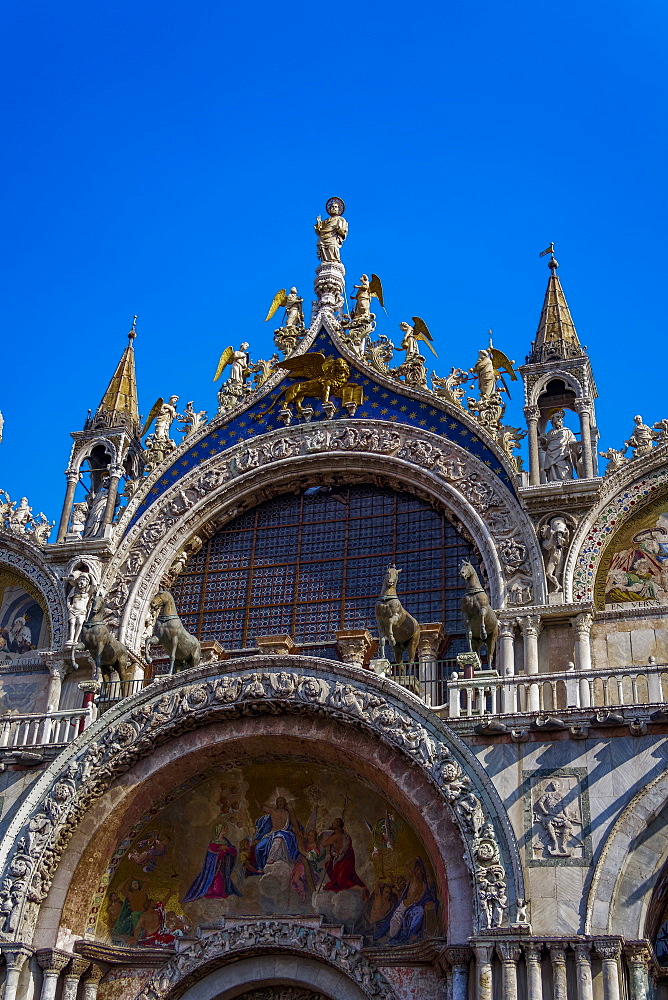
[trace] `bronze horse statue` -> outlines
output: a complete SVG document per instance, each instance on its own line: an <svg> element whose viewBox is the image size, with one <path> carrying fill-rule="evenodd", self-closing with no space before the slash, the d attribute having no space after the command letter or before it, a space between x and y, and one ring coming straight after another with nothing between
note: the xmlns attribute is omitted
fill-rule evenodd
<svg viewBox="0 0 668 1000"><path fill-rule="evenodd" d="M105 621L104 598L98 594L94 599L86 620L81 628L80 641L73 647L72 655L74 661L74 650L87 650L95 661L95 671L94 680L98 679L101 672L105 682L109 683L113 669L117 672L121 681L121 690L124 698L129 692L129 683L134 677L134 663L141 665L138 658L119 640L111 632Z"/></svg>
<svg viewBox="0 0 668 1000"><path fill-rule="evenodd" d="M158 612L152 636L148 637L145 644L145 656L148 663L152 662L150 655L150 646L161 645L170 658L169 675L198 665L201 658L201 649L199 640L185 629L177 613L174 599L169 592L163 590L158 593L151 603L151 609Z"/></svg>
<svg viewBox="0 0 668 1000"><path fill-rule="evenodd" d="M479 654L480 646L484 644L487 650L487 666L491 670L498 634L498 619L481 584L475 569L469 560L464 560L461 565L460 574L466 583L466 590L461 605L464 622L467 630L470 648L472 652Z"/></svg>
<svg viewBox="0 0 668 1000"><path fill-rule="evenodd" d="M404 651L408 650L410 663L415 661L420 637L420 625L403 607L396 593L396 586L400 571L393 565L389 565L385 573L382 590L375 606L375 612L379 638L379 656L385 659L385 650L388 640L392 649L395 664L402 663Z"/></svg>

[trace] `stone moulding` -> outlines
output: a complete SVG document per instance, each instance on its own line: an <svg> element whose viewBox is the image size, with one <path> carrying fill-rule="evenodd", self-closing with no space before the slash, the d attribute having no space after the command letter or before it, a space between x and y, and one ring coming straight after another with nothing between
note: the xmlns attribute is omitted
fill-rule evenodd
<svg viewBox="0 0 668 1000"><path fill-rule="evenodd" d="M175 955L153 975L151 979L136 996L134 1000L161 1000L169 996L179 995L198 978L226 962L240 959L245 955L278 951L313 958L332 966L352 979L370 1000L394 1000L396 995L389 983L350 940L345 940L321 927L315 927L289 920L255 918L238 923L227 920L222 920L222 928L207 932Z"/></svg>
<svg viewBox="0 0 668 1000"><path fill-rule="evenodd" d="M50 626L50 648L56 650L63 649L67 633L66 623L67 617L63 588L58 578L51 569L42 563L42 550L33 545L23 536L16 543L4 533L0 545L0 569L3 565L20 576L25 577L36 589L43 599Z"/></svg>
<svg viewBox="0 0 668 1000"><path fill-rule="evenodd" d="M433 433L398 424L369 420L351 420L343 422L327 421L272 431L255 439L239 443L188 472L161 496L124 538L105 571L102 586L108 595L107 606L119 614L122 640L138 651L148 605L173 557L193 536L214 524L214 530L250 504L267 498L268 493L289 490L300 477L326 474L380 476L407 490L416 489L451 510L461 521L476 544L487 569L492 603L501 607L512 584L520 581L532 591L529 603L540 603L545 599L543 561L532 525L509 490L481 460Z"/></svg>
<svg viewBox="0 0 668 1000"><path fill-rule="evenodd" d="M513 900L525 896L518 848L505 809L487 773L467 747L414 697L394 683L358 668L310 657L260 656L221 664L208 664L162 679L113 707L66 748L33 786L11 822L1 847L0 940L31 941L40 905L46 897L64 849L89 806L108 789L116 777L153 752L154 748L185 732L224 718L270 712L327 715L339 722L362 728L404 755L406 761L421 768L448 808L463 841L465 860L472 877L475 912L473 924L478 929L502 924Z"/></svg>

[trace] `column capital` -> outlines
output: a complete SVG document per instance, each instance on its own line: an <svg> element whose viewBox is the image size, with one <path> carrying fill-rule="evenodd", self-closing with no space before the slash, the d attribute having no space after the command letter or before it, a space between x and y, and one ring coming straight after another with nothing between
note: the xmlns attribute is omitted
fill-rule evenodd
<svg viewBox="0 0 668 1000"><path fill-rule="evenodd" d="M100 963L96 961L92 961L88 969L83 976L82 980L84 984L93 984L98 985L110 966L106 963Z"/></svg>
<svg viewBox="0 0 668 1000"><path fill-rule="evenodd" d="M70 962L70 963L65 971L65 978L69 978L79 980L83 974L87 971L91 964L91 960L82 956L72 956Z"/></svg>
<svg viewBox="0 0 668 1000"><path fill-rule="evenodd" d="M420 637L418 647L419 660L436 660L440 646L445 634L443 624L439 622L435 623L420 624Z"/></svg>
<svg viewBox="0 0 668 1000"><path fill-rule="evenodd" d="M517 963L521 957L522 951L519 942L513 941L501 941L496 944L496 950L499 957L502 962L508 962Z"/></svg>
<svg viewBox="0 0 668 1000"><path fill-rule="evenodd" d="M8 969L20 970L23 966L26 960L34 954L34 949L26 944L9 942L3 943L1 949Z"/></svg>
<svg viewBox="0 0 668 1000"><path fill-rule="evenodd" d="M466 946L452 946L447 948L445 953L447 960L452 967L459 966L469 966L472 956L472 951L470 947Z"/></svg>
<svg viewBox="0 0 668 1000"><path fill-rule="evenodd" d="M578 414L585 412L591 413L593 406L593 400L589 397L581 397L573 400L573 407Z"/></svg>
<svg viewBox="0 0 668 1000"><path fill-rule="evenodd" d="M524 407L524 414L527 421L537 421L540 416L540 410L538 406L528 405Z"/></svg>
<svg viewBox="0 0 668 1000"><path fill-rule="evenodd" d="M531 614L529 615L518 616L516 620L524 636L538 636L542 628L541 621L541 616L537 614Z"/></svg>
<svg viewBox="0 0 668 1000"><path fill-rule="evenodd" d="M620 957L621 951L621 943L619 939L595 939L594 944L597 954L604 960L616 960Z"/></svg>
<svg viewBox="0 0 668 1000"><path fill-rule="evenodd" d="M542 956L543 944L539 941L531 941L527 942L523 942L522 945L525 955L525 959L527 962L540 963Z"/></svg>
<svg viewBox="0 0 668 1000"><path fill-rule="evenodd" d="M273 636L261 636L256 638L256 643L260 650L261 654L268 655L289 655L296 646L291 636L287 635L275 635Z"/></svg>
<svg viewBox="0 0 668 1000"><path fill-rule="evenodd" d="M577 634L581 635L584 634L589 635L594 620L594 616L592 612L587 611L579 614L572 620L572 626Z"/></svg>
<svg viewBox="0 0 668 1000"><path fill-rule="evenodd" d="M574 948L576 962L591 962L591 943L584 942L573 943L573 950Z"/></svg>
<svg viewBox="0 0 668 1000"><path fill-rule="evenodd" d="M566 960L565 945L561 943L548 943L547 947L548 947L550 953L550 957L553 964L558 965L565 964Z"/></svg>
<svg viewBox="0 0 668 1000"><path fill-rule="evenodd" d="M488 964L491 962L496 946L494 943L479 943L475 942L473 946L479 964Z"/></svg>
<svg viewBox="0 0 668 1000"><path fill-rule="evenodd" d="M498 624L498 632L499 638L514 638L517 619L508 620L499 619Z"/></svg>
<svg viewBox="0 0 668 1000"><path fill-rule="evenodd" d="M641 965L644 969L648 967L652 960L652 952L650 946L644 942L635 942L624 945L624 956L630 965Z"/></svg>
<svg viewBox="0 0 668 1000"><path fill-rule="evenodd" d="M373 641L371 634L367 629L359 629L355 630L340 630L335 632L337 651L344 662L353 665L362 666Z"/></svg>
<svg viewBox="0 0 668 1000"><path fill-rule="evenodd" d="M40 966L44 972L53 972L58 974L73 957L71 954L53 949L40 949L36 951L35 956Z"/></svg>

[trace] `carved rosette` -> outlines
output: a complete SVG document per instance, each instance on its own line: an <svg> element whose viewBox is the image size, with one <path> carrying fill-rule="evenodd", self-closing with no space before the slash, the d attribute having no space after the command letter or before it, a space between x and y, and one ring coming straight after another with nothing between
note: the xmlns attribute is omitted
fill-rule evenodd
<svg viewBox="0 0 668 1000"><path fill-rule="evenodd" d="M509 877L513 881L512 896L523 897L521 868L514 838L496 791L466 749L434 721L428 721L399 695L389 691L387 683L374 675L338 664L334 672L331 662L300 657L299 674L286 669L283 656L274 668L270 657L262 658L262 671L248 670L248 661L227 661L224 676L216 665L203 665L161 681L158 691L152 686L118 704L75 740L45 772L40 782L43 791L38 801L30 800L16 813L5 836L0 895L0 940L30 939L40 904L45 898L65 846L92 801L103 794L116 777L148 754L159 744L197 726L209 724L225 716L286 712L330 714L340 722L366 729L422 769L452 810L453 818L461 833L476 886L479 925L497 926L505 919ZM502 830L505 840L502 854L495 829Z"/></svg>

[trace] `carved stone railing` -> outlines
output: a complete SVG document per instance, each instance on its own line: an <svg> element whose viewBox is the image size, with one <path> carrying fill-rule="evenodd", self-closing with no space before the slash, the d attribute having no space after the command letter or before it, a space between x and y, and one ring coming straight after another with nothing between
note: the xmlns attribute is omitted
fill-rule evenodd
<svg viewBox="0 0 668 1000"><path fill-rule="evenodd" d="M513 714L534 711L545 713L571 709L610 708L665 703L668 699L668 665L653 664L645 666L628 666L612 669L572 670L528 675L520 674L502 677L494 671L485 671L468 678L458 677L456 671L447 683L448 698L447 705L434 705L436 709L447 709L448 717Z"/></svg>
<svg viewBox="0 0 668 1000"><path fill-rule="evenodd" d="M36 714L8 715L0 718L0 751L29 748L39 746L62 746L68 744L93 721L95 712L94 706L90 705L84 708Z"/></svg>

